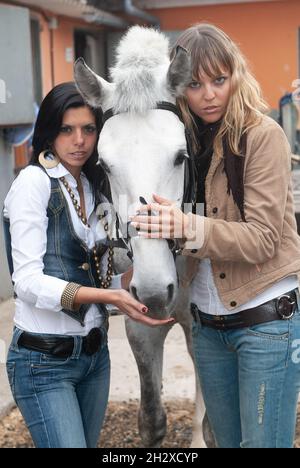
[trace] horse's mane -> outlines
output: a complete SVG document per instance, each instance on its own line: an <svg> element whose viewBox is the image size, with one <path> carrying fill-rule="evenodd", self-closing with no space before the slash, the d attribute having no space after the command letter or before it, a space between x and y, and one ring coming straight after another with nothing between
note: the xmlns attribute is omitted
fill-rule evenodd
<svg viewBox="0 0 300 468"><path fill-rule="evenodd" d="M153 29L135 26L128 31L121 41L117 49L117 58L115 66L111 70L112 81L116 84L113 102L113 108L115 112L135 112L142 113L155 107L156 103L164 98L166 80L166 74L169 64L169 43L167 38L161 33Z"/></svg>

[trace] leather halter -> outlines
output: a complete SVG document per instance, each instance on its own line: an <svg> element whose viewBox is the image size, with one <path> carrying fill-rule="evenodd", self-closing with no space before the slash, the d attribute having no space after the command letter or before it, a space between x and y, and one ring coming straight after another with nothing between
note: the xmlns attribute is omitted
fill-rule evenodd
<svg viewBox="0 0 300 468"><path fill-rule="evenodd" d="M190 203L194 209L196 201L196 173L194 157L192 149L191 135L188 129L185 129L185 134L187 145L187 149L188 155L184 161L185 166L184 171L184 190L182 204L182 210L185 203ZM116 212L116 231L117 241L112 243L116 246L126 248L128 257L132 260L133 258L133 253L130 241L131 237L128 233L128 228L131 223L127 223L126 228L126 236L123 235L123 229L124 225L120 220L118 215ZM163 110L170 111L178 117L182 123L184 123L181 112L175 104L166 101L162 101L157 103L155 108L152 110ZM169 247L174 257L181 251L178 247L178 241L172 239L167 240ZM103 126L110 118L119 114L114 112L112 108L105 111L102 117L102 122ZM147 204L147 201L141 196L139 201L143 204ZM119 232L122 232L122 237L120 237Z"/></svg>

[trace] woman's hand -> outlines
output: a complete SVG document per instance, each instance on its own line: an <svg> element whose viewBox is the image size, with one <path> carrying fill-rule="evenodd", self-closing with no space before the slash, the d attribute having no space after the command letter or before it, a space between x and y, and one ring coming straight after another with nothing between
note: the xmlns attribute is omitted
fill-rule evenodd
<svg viewBox="0 0 300 468"><path fill-rule="evenodd" d="M186 215L178 208L174 202L163 198L157 195L153 195L153 198L156 203L141 206L138 210L138 215L131 217L131 224L138 232L140 237L151 238L180 239L188 239L191 237L190 232L190 221L188 215ZM155 214L148 215L148 210Z"/></svg>
<svg viewBox="0 0 300 468"><path fill-rule="evenodd" d="M123 289L128 290L129 290L129 286L132 279L133 272L133 268L132 267L122 274L121 279L121 285Z"/></svg>
<svg viewBox="0 0 300 468"><path fill-rule="evenodd" d="M136 300L126 291L122 289L123 290L117 290L111 291L112 295L112 299L109 303L115 305L120 311L124 312L127 316L136 321L143 324L151 326L155 326L168 325L174 324L175 320L172 318L160 320L151 318L145 315L148 311L147 307Z"/></svg>
<svg viewBox="0 0 300 468"><path fill-rule="evenodd" d="M132 319L140 323L151 326L168 325L174 324L175 320L172 318L161 320L150 318L145 315L148 311L147 307L133 298L128 292L123 289L106 289L82 286L77 291L73 303L74 310L80 307L81 304L95 304L99 303L108 304L112 304L127 315Z"/></svg>

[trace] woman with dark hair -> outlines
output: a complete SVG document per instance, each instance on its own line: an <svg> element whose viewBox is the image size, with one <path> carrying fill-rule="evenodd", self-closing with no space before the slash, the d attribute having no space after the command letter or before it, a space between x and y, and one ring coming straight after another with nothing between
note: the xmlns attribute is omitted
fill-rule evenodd
<svg viewBox="0 0 300 468"><path fill-rule="evenodd" d="M108 225L107 215L96 216L96 206L107 201L101 193L105 179L100 166L96 166L97 157L97 144L100 128L100 114L85 104L73 83L65 83L57 86L44 98L37 118L33 139L33 155L30 165L21 172L14 182L5 200L4 217L8 257L16 297L15 326L7 360L7 370L13 396L30 431L36 447L42 448L63 447L96 447L107 404L110 375L110 364L107 343L108 315L105 304L112 304L136 321L153 326L167 324L170 320L158 321L146 316L147 308L131 297L127 290L131 277L131 270L115 278L112 273L112 248L106 245Z"/></svg>
<svg viewBox="0 0 300 468"><path fill-rule="evenodd" d="M30 163L32 165L39 164L39 157L43 150L48 150L51 146L50 141L54 141L60 132L64 113L70 108L78 108L86 105L73 82L69 82L56 86L45 98L38 114L35 126L32 144L33 150L33 154ZM95 196L99 195L105 182L105 174L100 165L96 165L98 158L97 145L94 146L92 154L83 165L82 170L88 179ZM101 122L102 114L100 109L94 109L90 108L95 120L97 139L101 129L102 124Z"/></svg>

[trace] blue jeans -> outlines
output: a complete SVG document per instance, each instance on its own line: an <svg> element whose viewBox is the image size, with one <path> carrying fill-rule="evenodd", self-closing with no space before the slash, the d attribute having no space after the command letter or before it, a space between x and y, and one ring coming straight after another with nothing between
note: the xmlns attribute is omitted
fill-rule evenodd
<svg viewBox="0 0 300 468"><path fill-rule="evenodd" d="M81 353L81 337L75 337L75 344L72 356L66 359L60 358L19 347L17 343L21 333L19 329L15 328L7 359L7 373L14 398L23 416L36 447L41 448L87 448L96 447L104 417L108 399L110 375L110 360L106 339L99 351L91 356Z"/></svg>
<svg viewBox="0 0 300 468"><path fill-rule="evenodd" d="M235 330L221 331L193 322L193 341L195 358L208 417L219 448L292 448L295 434L297 403L300 386L300 313L298 309L292 319L275 321Z"/></svg>

